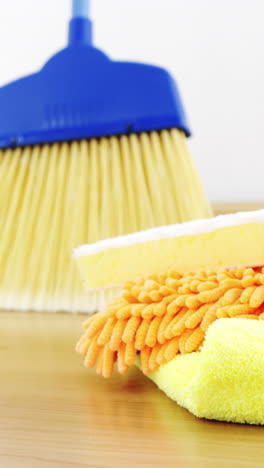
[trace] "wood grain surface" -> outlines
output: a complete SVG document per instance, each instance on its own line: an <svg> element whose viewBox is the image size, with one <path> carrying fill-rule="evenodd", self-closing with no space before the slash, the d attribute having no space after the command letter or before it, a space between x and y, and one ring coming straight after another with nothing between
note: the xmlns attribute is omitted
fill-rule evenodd
<svg viewBox="0 0 264 468"><path fill-rule="evenodd" d="M264 445L264 428L212 422L197 419L168 398L136 369L124 377L116 375L110 380L105 380L83 367L82 358L74 352L75 342L80 333L83 316L67 314L15 313L1 312L0 317L0 354L1 372L0 395L0 468L79 467L84 466L96 468L137 467L156 467L205 468L209 467L244 468L263 467Z"/></svg>
<svg viewBox="0 0 264 468"><path fill-rule="evenodd" d="M264 428L213 422L197 419L168 398L151 382L134 368L126 377L116 375L110 380L106 381L83 367L82 358L73 351L80 333L84 315L0 312L0 468L80 467L103 468L133 467L226 468L251 468L264 466ZM217 204L216 213L246 209L262 208L261 204L231 205Z"/></svg>
<svg viewBox="0 0 264 468"><path fill-rule="evenodd" d="M233 213L239 211L250 211L255 210L264 209L264 202L231 202L233 203L227 202L214 202L213 205L214 214L216 215L228 213Z"/></svg>

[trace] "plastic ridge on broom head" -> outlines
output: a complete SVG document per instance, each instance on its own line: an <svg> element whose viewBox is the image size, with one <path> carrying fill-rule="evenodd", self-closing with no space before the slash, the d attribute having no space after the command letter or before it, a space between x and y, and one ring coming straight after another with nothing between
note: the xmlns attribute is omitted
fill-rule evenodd
<svg viewBox="0 0 264 468"><path fill-rule="evenodd" d="M49 60L40 72L18 80L0 88L0 148L4 148L106 136L165 129L176 128L183 130L188 137L190 133L177 86L170 74L162 68L149 65L125 62L116 62L109 59L104 53L92 46L92 24L89 18L89 0L73 0L73 14L69 30L69 45Z"/></svg>

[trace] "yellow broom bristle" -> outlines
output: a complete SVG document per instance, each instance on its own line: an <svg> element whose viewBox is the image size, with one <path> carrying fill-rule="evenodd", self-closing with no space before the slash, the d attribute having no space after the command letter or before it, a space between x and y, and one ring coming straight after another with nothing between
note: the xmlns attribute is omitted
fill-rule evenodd
<svg viewBox="0 0 264 468"><path fill-rule="evenodd" d="M183 132L175 130L76 142L4 150L0 152L0 211L2 230L0 249L0 309L25 309L93 312L104 306L117 291L84 293L76 269L71 257L72 249L80 245L157 226L211 216L211 212L198 176L188 152Z"/></svg>
<svg viewBox="0 0 264 468"><path fill-rule="evenodd" d="M85 332L77 345L77 351L86 356L84 364L88 367L95 367L98 356L103 352L109 353L109 348L112 352L110 362L100 368L100 374L106 377L110 377L113 369L113 363L117 360L119 364L118 369L122 374L134 363L136 354L140 353L141 366L143 373L147 374L155 370L161 365L173 359L178 353L182 354L191 353L199 350L204 341L207 330L214 321L223 317L259 320L264 320L264 268L246 268L241 267L227 270L198 271L183 275L173 272L154 278L143 278L134 282L130 282L125 285L120 297L108 306L105 312L97 314L89 319L84 325ZM159 293L159 302L152 298L153 292ZM245 284L250 276L251 286ZM173 282L176 275L178 277L177 282ZM135 285L138 290L135 294ZM96 348L96 357L93 356Z"/></svg>

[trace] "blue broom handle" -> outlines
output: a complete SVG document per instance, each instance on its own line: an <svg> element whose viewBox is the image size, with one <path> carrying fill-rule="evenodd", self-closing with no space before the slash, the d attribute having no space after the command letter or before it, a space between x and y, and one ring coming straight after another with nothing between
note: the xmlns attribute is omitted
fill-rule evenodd
<svg viewBox="0 0 264 468"><path fill-rule="evenodd" d="M72 17L75 18L89 18L90 14L90 0L72 0Z"/></svg>
<svg viewBox="0 0 264 468"><path fill-rule="evenodd" d="M92 45L92 23L89 18L90 12L90 0L72 0L72 18L70 23L69 32L69 45Z"/></svg>

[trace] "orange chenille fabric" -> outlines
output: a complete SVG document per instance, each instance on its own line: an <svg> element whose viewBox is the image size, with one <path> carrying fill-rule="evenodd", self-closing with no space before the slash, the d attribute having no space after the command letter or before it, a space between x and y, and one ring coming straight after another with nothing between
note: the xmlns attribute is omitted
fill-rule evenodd
<svg viewBox="0 0 264 468"><path fill-rule="evenodd" d="M85 357L85 366L90 367L96 367L97 372L106 378L111 376L116 360L119 373L125 373L134 362L137 354L140 354L140 358L142 370L145 374L149 374L163 364L170 361L178 354L184 354L198 351L203 343L207 329L217 319L230 317L264 320L264 268L258 267L254 268L239 267L234 269L205 270L193 272L183 275L173 270L165 274L138 279L127 283L119 297L107 307L105 311L97 314L89 318L84 325L85 332L77 344L77 351Z"/></svg>

